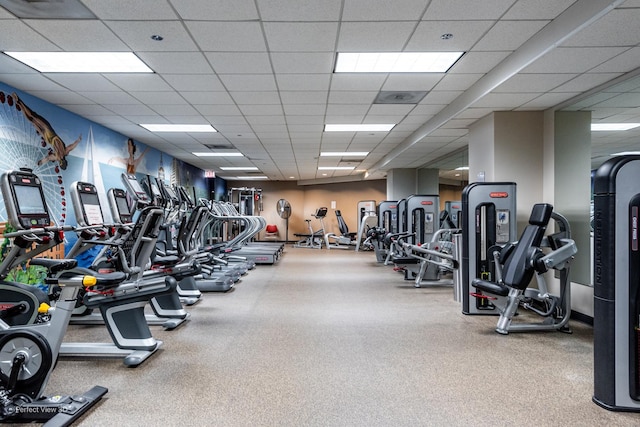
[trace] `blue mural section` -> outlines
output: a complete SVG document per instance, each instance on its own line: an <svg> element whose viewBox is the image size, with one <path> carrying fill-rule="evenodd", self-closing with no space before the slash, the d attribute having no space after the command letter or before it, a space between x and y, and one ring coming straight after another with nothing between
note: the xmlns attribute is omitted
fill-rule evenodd
<svg viewBox="0 0 640 427"><path fill-rule="evenodd" d="M124 172L135 173L140 179L148 175L164 180L165 184L184 186L191 194L195 193L197 197L208 198L208 183L202 170L128 137L0 82L0 172L22 168L32 169L42 180L48 207L56 224L76 225L76 219L68 194L68 187L76 181L91 182L98 188L105 222L112 222L105 193L111 188L124 188L121 177ZM67 233L66 250L76 241L74 233ZM3 202L0 211L0 222L6 221L6 212Z"/></svg>

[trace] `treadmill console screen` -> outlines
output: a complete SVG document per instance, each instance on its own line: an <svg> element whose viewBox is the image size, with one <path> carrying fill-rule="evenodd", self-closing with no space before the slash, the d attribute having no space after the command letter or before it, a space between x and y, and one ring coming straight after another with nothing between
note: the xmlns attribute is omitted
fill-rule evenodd
<svg viewBox="0 0 640 427"><path fill-rule="evenodd" d="M11 196L9 201L5 194L5 203L9 219L14 226L19 229L25 229L50 226L51 221L42 189L40 180L33 174L29 172L20 171L18 172L9 172L7 178L8 189Z"/></svg>

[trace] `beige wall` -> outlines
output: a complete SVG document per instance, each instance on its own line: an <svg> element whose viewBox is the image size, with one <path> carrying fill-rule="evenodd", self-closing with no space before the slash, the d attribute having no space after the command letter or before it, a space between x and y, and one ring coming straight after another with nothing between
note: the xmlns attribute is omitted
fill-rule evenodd
<svg viewBox="0 0 640 427"><path fill-rule="evenodd" d="M387 185L385 180L373 180L330 184L299 186L295 182L275 181L257 183L253 181L227 181L228 188L235 187L253 187L262 189L263 199L263 210L261 214L266 220L268 224L274 224L278 226L280 240L284 240L286 232L286 221L278 216L276 206L279 199L286 199L292 207L292 212L289 221L289 241L296 241L294 233L307 233L307 227L305 219L312 219L311 225L315 231L321 227L319 220L311 217L318 207L328 207L328 212L324 221L325 231L340 234L335 213L331 206L331 201L336 201L336 209L340 210L350 232L357 232L358 223L357 202L365 200L374 200L378 203L387 199L386 195ZM444 209L444 201L460 201L463 187L440 184L440 210Z"/></svg>
<svg viewBox="0 0 640 427"><path fill-rule="evenodd" d="M386 199L386 180L374 180L329 184L306 186L299 186L294 182L276 181L270 182L240 181L227 181L228 188L235 187L253 187L262 189L263 199L263 210L260 214L266 219L268 224L278 225L280 241L285 239L286 222L278 216L276 208L278 199L285 199L291 204L292 212L289 221L289 240L297 240L293 233L304 233L308 231L305 219L312 219L311 225L315 231L321 227L320 222L311 216L319 207L328 207L328 212L325 221L325 232L339 233L335 212L331 207L331 201L336 201L336 209L340 210L350 232L357 232L357 203L362 200L373 200L377 203Z"/></svg>

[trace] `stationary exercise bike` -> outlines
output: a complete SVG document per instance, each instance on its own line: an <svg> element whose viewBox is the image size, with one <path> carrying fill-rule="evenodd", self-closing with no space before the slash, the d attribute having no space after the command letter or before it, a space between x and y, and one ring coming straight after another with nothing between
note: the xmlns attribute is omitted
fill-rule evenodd
<svg viewBox="0 0 640 427"><path fill-rule="evenodd" d="M48 273L46 284L59 290L55 307L50 307L46 302L47 296L37 288L4 280L11 268L22 263L25 257L33 257L61 241L64 227L49 226L50 219L41 187L21 180L19 174L6 173L2 178L2 189L9 223L18 231L5 233L5 237L13 239L13 246L0 265L0 325L0 422L41 422L48 421L46 425L65 426L70 425L101 399L109 390L100 386L95 386L82 395L45 397L43 393L55 365L66 329L80 293L95 285L108 286L112 283L99 283L95 277L78 275L65 278L53 278L53 274L76 267L76 260L53 260L41 258L31 258L31 265L46 266ZM35 319L35 323L22 324L25 316Z"/></svg>

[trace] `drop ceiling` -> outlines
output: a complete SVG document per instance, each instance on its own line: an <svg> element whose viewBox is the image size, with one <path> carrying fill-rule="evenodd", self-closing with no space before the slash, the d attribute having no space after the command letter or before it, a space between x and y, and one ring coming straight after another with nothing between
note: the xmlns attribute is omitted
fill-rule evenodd
<svg viewBox="0 0 640 427"><path fill-rule="evenodd" d="M20 19L0 6L0 51L132 51L154 70L154 74L102 74L40 73L0 54L0 81L41 98L201 168L212 169L222 176L221 166L255 166L271 180L324 181L356 178L369 170L371 178L380 178L391 168L439 167L444 177L457 178L453 169L466 164L468 126L493 111L545 110L551 108L593 111L594 121L640 122L640 83L635 76L640 65L640 0L615 1L587 0L245 0L81 0L95 19ZM337 52L397 52L418 50L467 52L447 73L391 74L385 73L333 74ZM594 133L592 158L595 165L613 152L640 148L640 131ZM213 125L219 133L152 133L140 127L139 123L188 123ZM318 171L318 166L338 166L349 159L319 157L321 151L369 151L353 171ZM391 132L322 132L325 124L398 123ZM414 103L377 103L381 92L427 92ZM242 151L244 158L199 158L191 152L222 151L228 148ZM152 35L162 35L162 41L152 40Z"/></svg>

